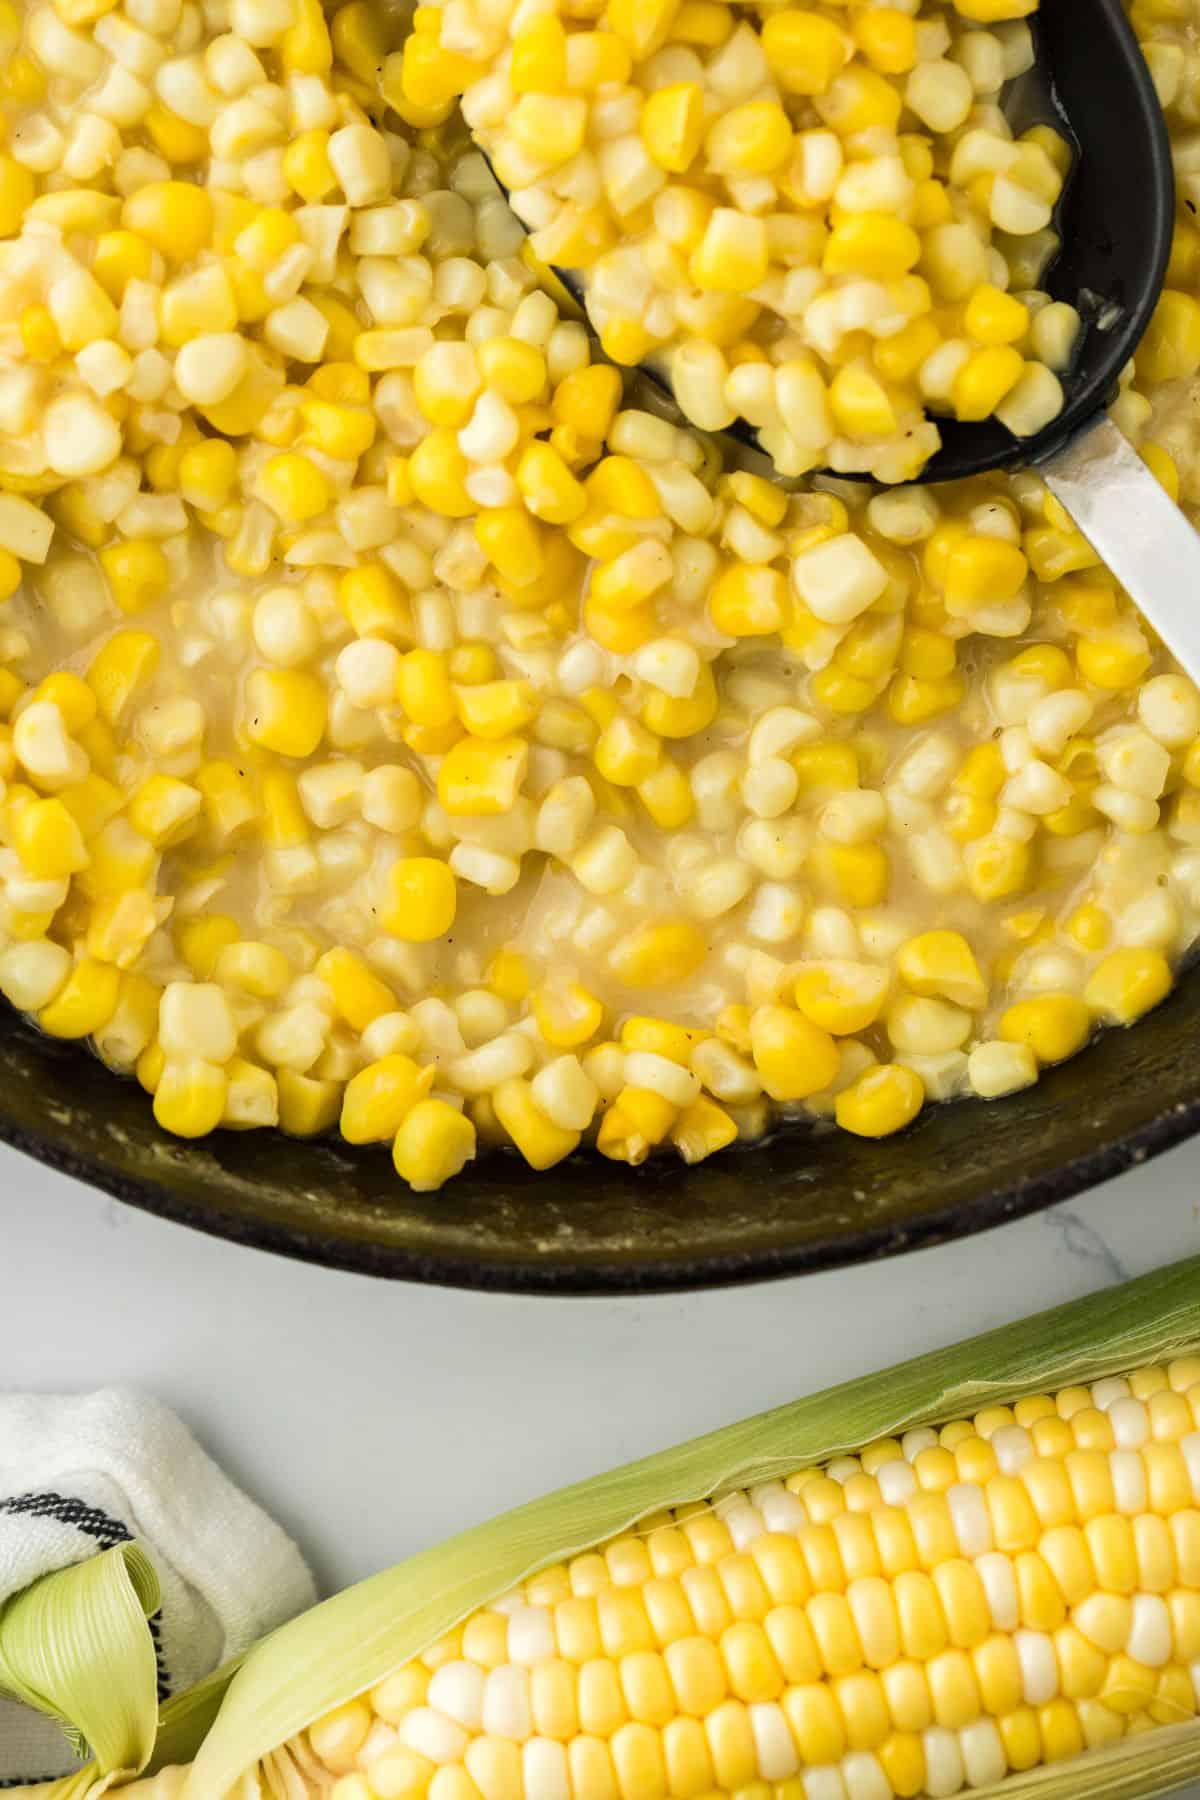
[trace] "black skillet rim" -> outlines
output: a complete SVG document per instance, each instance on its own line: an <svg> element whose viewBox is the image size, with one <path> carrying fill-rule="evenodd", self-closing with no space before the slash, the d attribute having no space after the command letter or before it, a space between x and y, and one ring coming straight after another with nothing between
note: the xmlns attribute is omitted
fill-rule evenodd
<svg viewBox="0 0 1200 1800"><path fill-rule="evenodd" d="M1200 1134L1200 1088L1189 1100L1167 1099L1142 1123L1027 1179L1019 1178L965 1200L958 1200L911 1218L863 1228L833 1239L663 1259L644 1249L621 1261L589 1261L568 1265L542 1260L533 1249L505 1260L362 1241L319 1229L238 1216L174 1192L166 1182L126 1173L81 1150L65 1147L7 1115L0 1095L0 1142L137 1210L230 1243L322 1267L384 1279L485 1293L553 1297L639 1296L733 1287L871 1262L976 1235L1067 1201ZM1178 982L1157 1014L1131 1028L1133 1037L1158 1015L1183 1007L1191 1014L1200 998L1200 967L1193 966ZM989 1120L989 1129L1003 1129L1003 1109L1022 1106L1028 1091L1001 1102L953 1101L950 1109L968 1108ZM1067 1063L1044 1073L1038 1087L1091 1058L1095 1042ZM176 1159L192 1147L171 1139ZM8 1028L25 1031L5 1008ZM1100 1034L1103 1041L1127 1036L1120 1031ZM101 1070L107 1082L121 1079Z"/></svg>

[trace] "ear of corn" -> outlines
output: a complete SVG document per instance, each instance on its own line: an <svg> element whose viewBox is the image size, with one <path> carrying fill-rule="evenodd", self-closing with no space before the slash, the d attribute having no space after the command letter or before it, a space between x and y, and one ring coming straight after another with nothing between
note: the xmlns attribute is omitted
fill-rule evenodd
<svg viewBox="0 0 1200 1800"><path fill-rule="evenodd" d="M360 1584L282 1629L243 1660L166 1708L151 1768L196 1756L179 1791L183 1800L219 1800L260 1790L238 1784L265 1758L290 1793L380 1796L488 1790L510 1768L509 1791L536 1800L553 1753L517 1749L541 1741L530 1719L513 1723L514 1696L534 1694L545 1718L577 1678L580 1705L617 1710L605 1731L561 1727L575 1795L678 1793L655 1773L654 1756L697 1754L696 1725L726 1773L687 1793L753 1793L755 1800L957 1791L972 1767L979 1792L1137 1800L1200 1774L1194 1681L1152 1622L1162 1606L1177 1637L1195 1634L1200 1591L1200 1259L1193 1260L770 1412L528 1505ZM926 1642L877 1647L870 1665L780 1682L779 1657L847 1656L875 1603L886 1617L890 1593L898 1636L935 1622ZM893 1565L882 1577L851 1574L872 1532ZM1071 1618L1058 1626L1022 1623L1048 1605L1065 1582ZM438 1710L442 1701L475 1717L468 1693L484 1694L485 1716L469 1730ZM1003 1562L1013 1563L1014 1620L985 1619L1004 1604ZM1136 1546L1124 1569L1105 1558L1126 1532ZM938 1707L959 1723L917 1725L923 1708ZM1107 1479L1110 1508L1080 1519ZM1090 1554L1099 1583L1083 1594L1080 1572ZM1018 1768L997 1787L999 1746ZM1174 1544L1174 1575L1162 1578L1163 1541ZM771 1756L769 1776L746 1767L747 1758ZM453 1774L470 1738L471 1775ZM643 1705L655 1722L626 1718L628 1704ZM620 1650L620 1639L649 1633L643 1648ZM802 1733L824 1760L801 1760ZM354 1773L369 1730L368 1774ZM782 1699L741 1699L777 1685ZM980 1694L971 1714L966 1667ZM780 1738L774 1707L795 1737ZM557 1662L545 1634L562 1636ZM660 1649L667 1685L653 1676ZM907 1730L888 1722L908 1708Z"/></svg>

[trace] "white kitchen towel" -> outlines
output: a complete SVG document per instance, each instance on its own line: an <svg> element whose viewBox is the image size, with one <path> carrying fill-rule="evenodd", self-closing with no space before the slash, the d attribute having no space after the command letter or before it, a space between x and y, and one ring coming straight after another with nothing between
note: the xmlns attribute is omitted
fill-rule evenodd
<svg viewBox="0 0 1200 1800"><path fill-rule="evenodd" d="M50 1571L78 1563L117 1543L136 1539L152 1560L161 1584L161 1610L150 1622L157 1660L160 1702L185 1689L316 1600L314 1584L296 1546L272 1520L228 1480L169 1409L147 1394L111 1388L85 1396L0 1395L0 1605ZM77 1767L57 1725L35 1712L0 1698L0 1788L48 1779Z"/></svg>

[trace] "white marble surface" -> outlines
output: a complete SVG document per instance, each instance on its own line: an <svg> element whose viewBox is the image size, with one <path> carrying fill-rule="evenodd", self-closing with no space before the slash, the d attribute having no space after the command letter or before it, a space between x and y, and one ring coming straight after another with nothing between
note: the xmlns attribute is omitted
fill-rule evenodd
<svg viewBox="0 0 1200 1800"><path fill-rule="evenodd" d="M215 1456L298 1536L325 1590L343 1585L490 1513L563 1482L806 1392L1200 1251L1200 1142L1177 1150L1063 1207L957 1244L874 1265L752 1288L659 1298L560 1300L481 1296L387 1284L240 1250L146 1217L0 1148L0 1381L7 1388L80 1389L115 1381L145 1385L176 1407Z"/></svg>

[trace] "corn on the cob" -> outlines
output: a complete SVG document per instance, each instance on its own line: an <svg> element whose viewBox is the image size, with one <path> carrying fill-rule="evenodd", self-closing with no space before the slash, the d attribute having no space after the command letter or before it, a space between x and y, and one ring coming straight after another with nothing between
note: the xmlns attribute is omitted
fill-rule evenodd
<svg viewBox="0 0 1200 1800"><path fill-rule="evenodd" d="M760 1800L891 1800L892 1796L945 1796L1195 1716L1200 1702L1200 1358L1186 1358L905 1433L791 1477L645 1519L637 1529L537 1575L465 1622L372 1689L312 1724L307 1737L337 1800L660 1800L738 1795Z"/></svg>

